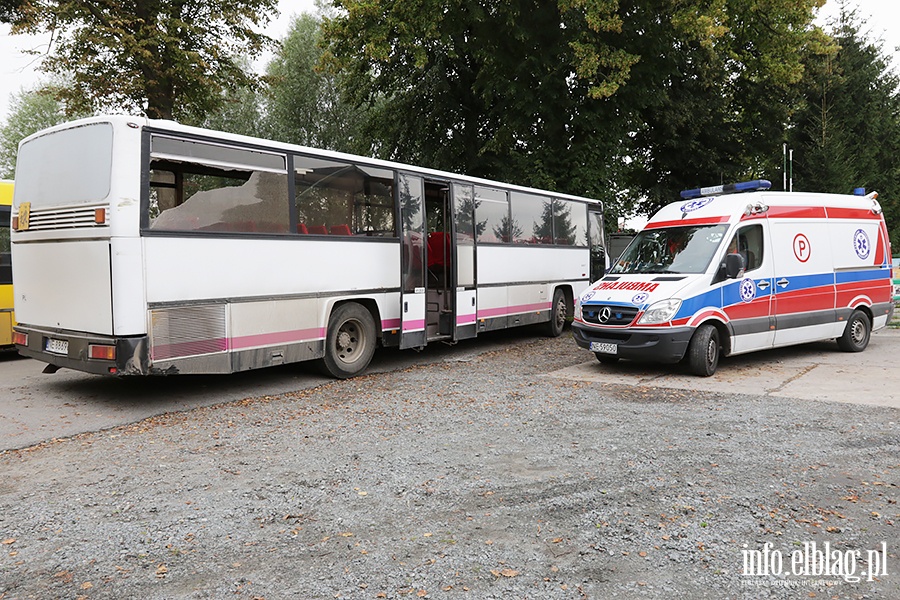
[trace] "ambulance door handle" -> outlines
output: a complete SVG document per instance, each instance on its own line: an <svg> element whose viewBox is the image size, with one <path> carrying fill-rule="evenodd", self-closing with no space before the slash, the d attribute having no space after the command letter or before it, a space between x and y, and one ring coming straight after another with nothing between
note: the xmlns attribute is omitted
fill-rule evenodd
<svg viewBox="0 0 900 600"><path fill-rule="evenodd" d="M770 285L769 280L765 279L763 280L762 280L757 283L757 287L764 290L768 288Z"/></svg>
<svg viewBox="0 0 900 600"><path fill-rule="evenodd" d="M789 280L782 278L776 282L778 286L784 288L789 284Z"/></svg>

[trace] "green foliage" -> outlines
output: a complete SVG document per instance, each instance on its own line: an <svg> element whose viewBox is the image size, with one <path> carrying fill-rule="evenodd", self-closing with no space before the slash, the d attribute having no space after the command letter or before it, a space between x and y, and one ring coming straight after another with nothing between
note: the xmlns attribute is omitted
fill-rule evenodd
<svg viewBox="0 0 900 600"><path fill-rule="evenodd" d="M717 183L720 178L753 173L767 174L779 164L783 128L795 103L806 59L828 45L812 24L813 10L823 0L679 0L516 0L485 4L448 0L336 0L343 11L325 21L326 65L346 75L346 89L356 102L374 106L367 134L380 143L372 150L386 158L599 198L611 209L625 214L640 200L647 210L676 198L680 188Z"/></svg>
<svg viewBox="0 0 900 600"><path fill-rule="evenodd" d="M48 31L54 34L54 47L42 63L42 69L48 73L71 75L71 84L56 90L58 98L64 99L71 110L145 113L152 118L198 120L221 105L225 91L245 85L254 78L240 67L236 57L256 57L271 40L254 29L265 24L276 7L276 0L144 0L136 2L117 0L46 0L26 3L14 19L13 33Z"/></svg>
<svg viewBox="0 0 900 600"><path fill-rule="evenodd" d="M316 16L304 14L297 17L275 57L268 65L266 79L268 83L268 128L273 138L288 142L322 148L350 152L367 152L372 144L361 136L360 130L366 111L342 100L339 88L340 75L318 71L317 66L322 55L320 21Z"/></svg>
<svg viewBox="0 0 900 600"><path fill-rule="evenodd" d="M793 150L794 190L848 193L858 186L879 192L894 247L900 245L900 169L895 158L900 152L900 79L889 66L880 43L867 40L861 32L863 25L855 11L848 11L845 7L834 26L832 35L839 47L834 53L822 56L811 63L808 76L804 83L804 105L795 115L789 143Z"/></svg>
<svg viewBox="0 0 900 600"><path fill-rule="evenodd" d="M61 123L66 119L63 105L52 97L50 93L44 90L23 91L13 97L10 107L10 113L5 123L0 128L0 178L7 179L13 179L15 175L15 165L19 142L26 137L45 128Z"/></svg>

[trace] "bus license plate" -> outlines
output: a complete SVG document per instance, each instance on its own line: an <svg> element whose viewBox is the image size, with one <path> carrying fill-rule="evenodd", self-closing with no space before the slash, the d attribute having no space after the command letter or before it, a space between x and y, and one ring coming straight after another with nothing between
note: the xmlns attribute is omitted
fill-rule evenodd
<svg viewBox="0 0 900 600"><path fill-rule="evenodd" d="M48 338L46 342L46 351L52 353L66 355L68 354L68 341Z"/></svg>
<svg viewBox="0 0 900 600"><path fill-rule="evenodd" d="M615 344L609 343L591 342L590 347L590 351L606 354L617 354L617 345Z"/></svg>

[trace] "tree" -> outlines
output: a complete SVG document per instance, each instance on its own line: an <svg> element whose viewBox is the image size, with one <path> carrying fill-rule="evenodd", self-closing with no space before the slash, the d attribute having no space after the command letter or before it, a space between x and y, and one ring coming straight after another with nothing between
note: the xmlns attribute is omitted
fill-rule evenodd
<svg viewBox="0 0 900 600"><path fill-rule="evenodd" d="M350 152L368 152L372 143L363 138L360 131L365 111L342 100L339 88L341 75L318 71L317 67L323 52L320 46L322 37L319 18L303 13L295 19L290 30L267 69L268 93L268 127L273 137L279 140L321 148Z"/></svg>
<svg viewBox="0 0 900 600"><path fill-rule="evenodd" d="M843 4L837 20L833 25L832 35L838 46L836 53L822 57L811 65L805 85L805 105L796 115L789 141L794 151L794 190L848 193L855 188L862 187L879 192L894 245L900 244L900 167L895 160L900 150L900 79L890 67L880 42L867 39L861 31L864 24L855 10L850 10Z"/></svg>
<svg viewBox="0 0 900 600"><path fill-rule="evenodd" d="M14 12L12 33L52 32L53 36L52 51L42 62L42 69L48 73L72 75L72 84L57 89L58 98L66 100L69 110L124 111L145 112L150 118L199 120L222 104L224 91L246 85L253 78L239 67L238 57L256 57L271 40L254 29L265 24L276 7L276 0L143 0L136 2L117 0L45 0L41 2L27 2Z"/></svg>
<svg viewBox="0 0 900 600"><path fill-rule="evenodd" d="M59 102L46 89L40 89L31 91L22 91L13 96L10 107L10 113L6 121L0 128L0 178L14 179L17 153L19 142L26 137L45 128L61 123L66 119L64 106Z"/></svg>
<svg viewBox="0 0 900 600"><path fill-rule="evenodd" d="M325 20L326 63L345 74L348 91L359 104L387 98L374 113L370 128L385 157L598 198L623 211L644 198L654 205L674 199L683 182L763 168L769 163L759 159L759 148L781 147L783 121L794 86L802 77L803 61L823 40L812 26L813 10L822 0L771 0L764 9L752 0L686 1L658 0L515 0L486 4L449 0L337 0L345 11Z"/></svg>

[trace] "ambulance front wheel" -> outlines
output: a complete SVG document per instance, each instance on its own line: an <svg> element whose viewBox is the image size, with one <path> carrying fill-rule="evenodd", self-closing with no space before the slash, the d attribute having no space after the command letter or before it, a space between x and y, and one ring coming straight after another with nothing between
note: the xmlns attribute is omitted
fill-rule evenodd
<svg viewBox="0 0 900 600"><path fill-rule="evenodd" d="M720 348L719 333L716 327L710 324L704 324L699 327L691 339L688 349L688 360L691 372L702 377L708 377L714 374L718 365L720 354Z"/></svg>
<svg viewBox="0 0 900 600"><path fill-rule="evenodd" d="M842 336L836 340L841 351L850 352L862 352L867 346L870 338L871 328L869 320L866 314L858 310L853 312L847 322L845 330Z"/></svg>
<svg viewBox="0 0 900 600"><path fill-rule="evenodd" d="M598 352L594 352L595 356L598 361L602 364L612 364L616 363L619 359L619 357L615 355L606 354Z"/></svg>

